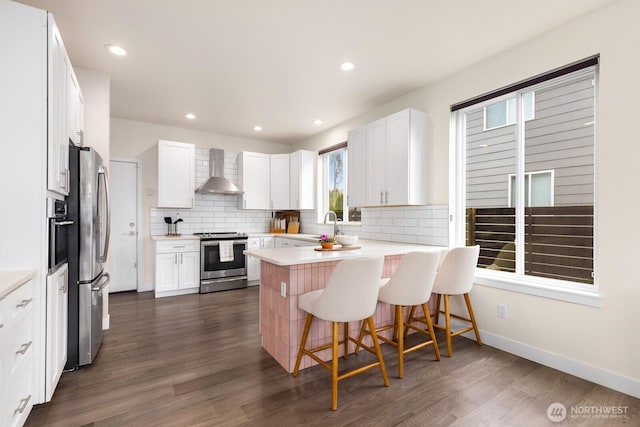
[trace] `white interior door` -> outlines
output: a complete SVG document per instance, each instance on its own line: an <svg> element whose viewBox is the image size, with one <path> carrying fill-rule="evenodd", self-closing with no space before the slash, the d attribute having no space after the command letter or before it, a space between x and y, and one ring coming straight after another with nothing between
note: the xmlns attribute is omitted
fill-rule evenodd
<svg viewBox="0 0 640 427"><path fill-rule="evenodd" d="M110 165L111 215L111 241L109 255L109 265L111 280L109 287L109 293L133 290L137 290L137 268L138 214L137 210L138 204L138 165L135 161L111 160Z"/></svg>

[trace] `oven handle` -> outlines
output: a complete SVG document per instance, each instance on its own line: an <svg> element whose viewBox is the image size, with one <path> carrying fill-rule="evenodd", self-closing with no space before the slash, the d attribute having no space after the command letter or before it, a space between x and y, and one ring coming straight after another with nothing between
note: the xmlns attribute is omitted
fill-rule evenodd
<svg viewBox="0 0 640 427"><path fill-rule="evenodd" d="M204 246L215 246L219 245L220 241L201 241L201 245ZM235 240L231 242L235 245L238 244L245 244L245 245L249 242L246 240Z"/></svg>

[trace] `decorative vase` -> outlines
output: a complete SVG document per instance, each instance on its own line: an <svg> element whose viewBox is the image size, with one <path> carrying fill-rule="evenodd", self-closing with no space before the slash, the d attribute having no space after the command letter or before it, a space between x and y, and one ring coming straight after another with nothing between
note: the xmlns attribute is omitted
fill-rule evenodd
<svg viewBox="0 0 640 427"><path fill-rule="evenodd" d="M321 242L321 245L323 249L333 249L334 242Z"/></svg>

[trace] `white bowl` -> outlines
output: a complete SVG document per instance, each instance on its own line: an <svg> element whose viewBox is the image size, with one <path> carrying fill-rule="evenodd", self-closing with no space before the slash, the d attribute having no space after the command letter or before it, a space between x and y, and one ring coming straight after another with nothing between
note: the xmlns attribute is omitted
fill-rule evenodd
<svg viewBox="0 0 640 427"><path fill-rule="evenodd" d="M355 244L358 240L358 236L350 235L339 235L337 236L336 237L336 241L343 246L350 246Z"/></svg>

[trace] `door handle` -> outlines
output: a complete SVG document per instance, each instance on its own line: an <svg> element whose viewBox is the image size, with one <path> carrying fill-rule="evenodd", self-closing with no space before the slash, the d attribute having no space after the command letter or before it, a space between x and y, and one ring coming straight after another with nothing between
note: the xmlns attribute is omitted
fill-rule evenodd
<svg viewBox="0 0 640 427"><path fill-rule="evenodd" d="M103 273L102 278L105 279L104 282L97 286L92 288L91 290L94 291L100 291L110 283L110 277L109 273Z"/></svg>

